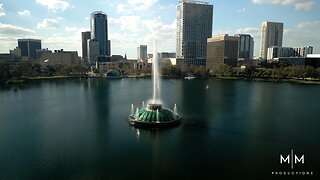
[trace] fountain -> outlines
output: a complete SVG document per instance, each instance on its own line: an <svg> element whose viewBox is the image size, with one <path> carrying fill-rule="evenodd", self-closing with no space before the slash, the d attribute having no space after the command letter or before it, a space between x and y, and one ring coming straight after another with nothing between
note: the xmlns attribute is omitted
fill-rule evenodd
<svg viewBox="0 0 320 180"><path fill-rule="evenodd" d="M160 78L159 65L157 53L156 42L154 38L153 47L154 45L153 60L152 68L153 76L153 96L151 102L147 104L147 106L145 109L144 101L142 102L142 106L140 110L139 110L138 106L135 114L133 114L133 103L131 106L131 114L129 117L129 123L134 126L138 127L149 128L157 128L164 127L175 126L180 124L180 116L177 112L177 107L175 103L173 111L167 108L163 108L160 98Z"/></svg>

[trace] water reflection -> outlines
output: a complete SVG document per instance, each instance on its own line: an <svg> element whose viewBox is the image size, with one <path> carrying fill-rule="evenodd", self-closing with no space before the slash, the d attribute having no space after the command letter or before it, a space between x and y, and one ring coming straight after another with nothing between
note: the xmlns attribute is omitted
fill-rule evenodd
<svg viewBox="0 0 320 180"><path fill-rule="evenodd" d="M205 80L201 80L197 81L189 80L191 81L185 81L179 85L181 85L181 96L179 96L181 104L181 108L180 106L179 111L180 112L183 119L182 121L183 123L183 130L192 130L207 131L208 129L209 123L207 118L208 116L207 115L210 111L210 105L208 102L207 95L206 82Z"/></svg>

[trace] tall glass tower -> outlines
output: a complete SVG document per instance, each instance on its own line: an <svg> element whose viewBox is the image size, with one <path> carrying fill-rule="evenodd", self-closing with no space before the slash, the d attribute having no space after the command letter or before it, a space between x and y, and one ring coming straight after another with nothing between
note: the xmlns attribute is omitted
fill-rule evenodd
<svg viewBox="0 0 320 180"><path fill-rule="evenodd" d="M105 55L110 56L110 44L108 38L108 27L107 14L101 11L96 11L91 14L90 27L91 25L91 39L99 42L99 55Z"/></svg>
<svg viewBox="0 0 320 180"><path fill-rule="evenodd" d="M206 61L206 57L207 39L212 37L213 15L213 5L210 5L206 2L197 1L189 0L181 0L177 8L177 37L176 46L177 66L190 65L201 65L205 66Z"/></svg>

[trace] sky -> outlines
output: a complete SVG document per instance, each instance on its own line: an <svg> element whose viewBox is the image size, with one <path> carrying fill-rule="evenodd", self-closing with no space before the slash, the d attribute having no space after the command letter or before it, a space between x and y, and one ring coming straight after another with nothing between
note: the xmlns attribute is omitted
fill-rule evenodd
<svg viewBox="0 0 320 180"><path fill-rule="evenodd" d="M128 58L136 58L137 54L137 47L141 44L147 44L149 53L153 52L152 40L155 35L159 52L175 52L176 46L176 7L180 1L176 0L86 0L0 0L0 53L8 53L10 49L14 49L17 45L17 38L33 38L42 39L42 48L57 49L62 49L70 51L78 51L80 57L82 55L81 44L81 32L90 30L90 14L95 11L103 11L108 15L109 33L109 38L111 41L111 53L123 55L127 53ZM314 53L320 53L320 0L208 0L207 3L214 5L213 20L213 35L224 34L249 33L254 38L255 44L254 55L259 56L261 23L264 21L284 22L284 33L283 46L290 47L297 47L310 45L314 47Z"/></svg>

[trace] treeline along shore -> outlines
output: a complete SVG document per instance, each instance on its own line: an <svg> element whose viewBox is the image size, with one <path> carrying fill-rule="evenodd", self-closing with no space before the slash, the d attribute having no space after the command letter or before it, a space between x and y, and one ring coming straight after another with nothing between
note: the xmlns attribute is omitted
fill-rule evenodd
<svg viewBox="0 0 320 180"><path fill-rule="evenodd" d="M314 68L311 66L280 66L269 68L259 68L252 66L247 66L244 68L237 67L233 68L225 64L221 64L212 69L208 70L203 66L192 66L178 68L175 66L166 67L161 70L163 78L183 78L187 76L194 76L198 78L208 78L231 79L242 79L264 81L283 81L296 82L310 84L320 84L320 68ZM16 64L11 64L3 62L0 62L0 86L19 83L24 83L31 80L63 78L84 77L88 77L90 69L82 65L77 65L69 66L63 65L41 66L39 63L23 61ZM127 72L125 77L150 77L151 72L141 72L132 70L132 71Z"/></svg>

